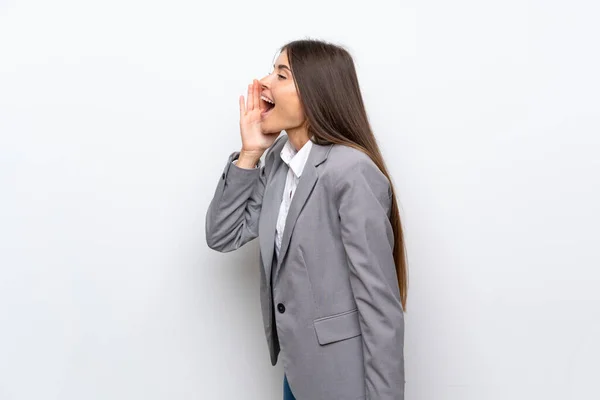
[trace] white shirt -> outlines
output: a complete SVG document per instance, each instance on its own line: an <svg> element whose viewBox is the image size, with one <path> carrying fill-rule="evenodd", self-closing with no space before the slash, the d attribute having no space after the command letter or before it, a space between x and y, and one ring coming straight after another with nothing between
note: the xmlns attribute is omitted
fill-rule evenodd
<svg viewBox="0 0 600 400"><path fill-rule="evenodd" d="M298 152L288 139L285 144L280 153L280 157L289 166L279 212L276 227L275 246L277 257L279 257L280 249L287 216L292 199L312 147L312 141L308 140ZM236 164L238 160L234 160L233 163Z"/></svg>

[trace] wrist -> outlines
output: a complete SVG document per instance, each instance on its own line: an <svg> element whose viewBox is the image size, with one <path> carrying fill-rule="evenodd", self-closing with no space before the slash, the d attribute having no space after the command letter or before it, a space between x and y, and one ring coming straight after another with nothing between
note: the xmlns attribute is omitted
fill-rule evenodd
<svg viewBox="0 0 600 400"><path fill-rule="evenodd" d="M243 168L251 169L256 167L262 155L262 152L252 151L247 151L241 150L235 166Z"/></svg>

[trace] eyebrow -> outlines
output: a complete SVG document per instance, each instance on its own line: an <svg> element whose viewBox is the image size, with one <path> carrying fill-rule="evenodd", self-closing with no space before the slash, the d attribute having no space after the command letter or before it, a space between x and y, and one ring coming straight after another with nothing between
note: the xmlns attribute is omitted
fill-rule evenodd
<svg viewBox="0 0 600 400"><path fill-rule="evenodd" d="M291 72L290 68L286 65L282 64L280 64L276 67L277 66L273 65L274 68L283 69L287 69L291 74Z"/></svg>

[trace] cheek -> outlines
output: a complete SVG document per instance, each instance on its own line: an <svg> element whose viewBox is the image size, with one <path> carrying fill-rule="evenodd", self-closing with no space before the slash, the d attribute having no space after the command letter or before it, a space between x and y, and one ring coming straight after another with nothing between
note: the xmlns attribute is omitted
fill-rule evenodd
<svg viewBox="0 0 600 400"><path fill-rule="evenodd" d="M289 99L285 102L285 110L287 117L297 122L301 122L304 118L304 114L302 106L298 97L295 96Z"/></svg>
<svg viewBox="0 0 600 400"><path fill-rule="evenodd" d="M300 125L305 120L304 112L297 92L293 84L288 85L283 85L272 88L273 94L276 101L276 113L273 118L286 125L293 126Z"/></svg>

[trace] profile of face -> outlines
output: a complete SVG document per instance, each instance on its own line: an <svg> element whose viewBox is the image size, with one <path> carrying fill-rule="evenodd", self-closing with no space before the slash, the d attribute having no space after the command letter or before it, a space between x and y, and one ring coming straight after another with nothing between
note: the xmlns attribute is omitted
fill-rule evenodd
<svg viewBox="0 0 600 400"><path fill-rule="evenodd" d="M260 79L261 91L261 125L263 133L278 133L285 129L287 132L304 126L306 119L289 62L286 50L283 50L276 60L271 73Z"/></svg>

